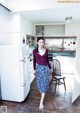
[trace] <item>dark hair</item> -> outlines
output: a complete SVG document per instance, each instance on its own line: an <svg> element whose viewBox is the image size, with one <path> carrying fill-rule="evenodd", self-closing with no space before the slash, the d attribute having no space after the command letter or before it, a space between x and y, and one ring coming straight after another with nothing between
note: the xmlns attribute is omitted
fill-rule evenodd
<svg viewBox="0 0 80 113"><path fill-rule="evenodd" d="M42 39L45 43L44 37L37 37L37 42ZM38 53L38 45L37 43L36 50Z"/></svg>

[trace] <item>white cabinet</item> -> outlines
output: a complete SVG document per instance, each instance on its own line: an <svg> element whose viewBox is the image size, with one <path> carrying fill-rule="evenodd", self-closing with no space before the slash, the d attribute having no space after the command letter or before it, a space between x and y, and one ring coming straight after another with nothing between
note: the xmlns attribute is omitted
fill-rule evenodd
<svg viewBox="0 0 80 113"><path fill-rule="evenodd" d="M46 23L45 25L45 23L43 24L40 25L40 24L35 25L35 35L38 36L47 36L60 35L64 35L65 33L65 25L63 24L59 24L61 25L53 23L51 24Z"/></svg>
<svg viewBox="0 0 80 113"><path fill-rule="evenodd" d="M69 36L67 35L72 36L80 35L80 23L73 23L71 24L66 24L65 27L65 35Z"/></svg>

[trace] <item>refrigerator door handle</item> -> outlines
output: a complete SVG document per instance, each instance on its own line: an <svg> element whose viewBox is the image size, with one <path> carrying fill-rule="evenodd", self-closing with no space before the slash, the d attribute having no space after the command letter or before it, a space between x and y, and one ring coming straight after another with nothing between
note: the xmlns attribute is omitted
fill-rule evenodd
<svg viewBox="0 0 80 113"><path fill-rule="evenodd" d="M25 59L19 61L23 62L28 62L26 61L28 60L26 59L30 60L30 57L28 57L26 58L28 59L24 58Z"/></svg>
<svg viewBox="0 0 80 113"><path fill-rule="evenodd" d="M25 62L25 60L20 60L20 62Z"/></svg>
<svg viewBox="0 0 80 113"><path fill-rule="evenodd" d="M19 60L22 62L26 62L26 58L22 59L24 60Z"/></svg>
<svg viewBox="0 0 80 113"><path fill-rule="evenodd" d="M23 60L19 60L22 62L27 62L27 59L25 57Z"/></svg>
<svg viewBox="0 0 80 113"><path fill-rule="evenodd" d="M29 57L26 58L30 59L30 55Z"/></svg>

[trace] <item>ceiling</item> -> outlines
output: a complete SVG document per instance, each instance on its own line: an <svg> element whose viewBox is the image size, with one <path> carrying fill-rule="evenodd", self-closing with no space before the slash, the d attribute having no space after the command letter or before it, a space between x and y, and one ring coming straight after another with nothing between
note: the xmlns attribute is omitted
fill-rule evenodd
<svg viewBox="0 0 80 113"><path fill-rule="evenodd" d="M25 17L32 22L37 24L38 23L55 23L53 22L58 23L65 23L65 18L68 17L72 17L72 21L75 22L76 22L80 21L80 7L78 8L74 7L76 8L60 8L50 9L42 10L28 11L24 11L19 13L21 14Z"/></svg>
<svg viewBox="0 0 80 113"><path fill-rule="evenodd" d="M68 17L72 17L72 21L75 22L76 22L80 21L80 3L58 3L57 0L23 0L25 1L19 0L5 0L3 1L7 1L8 6L12 9L13 12L18 13L22 15L26 18L32 22L36 24L39 23L65 23L65 18Z"/></svg>

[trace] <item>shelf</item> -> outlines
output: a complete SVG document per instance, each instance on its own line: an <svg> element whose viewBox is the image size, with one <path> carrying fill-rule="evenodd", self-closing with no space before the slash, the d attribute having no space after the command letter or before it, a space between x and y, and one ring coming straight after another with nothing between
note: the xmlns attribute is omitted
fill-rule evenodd
<svg viewBox="0 0 80 113"><path fill-rule="evenodd" d="M53 39L58 38L62 38L60 39L65 38L78 38L75 36L44 36L44 38L48 39L52 39L55 38Z"/></svg>

